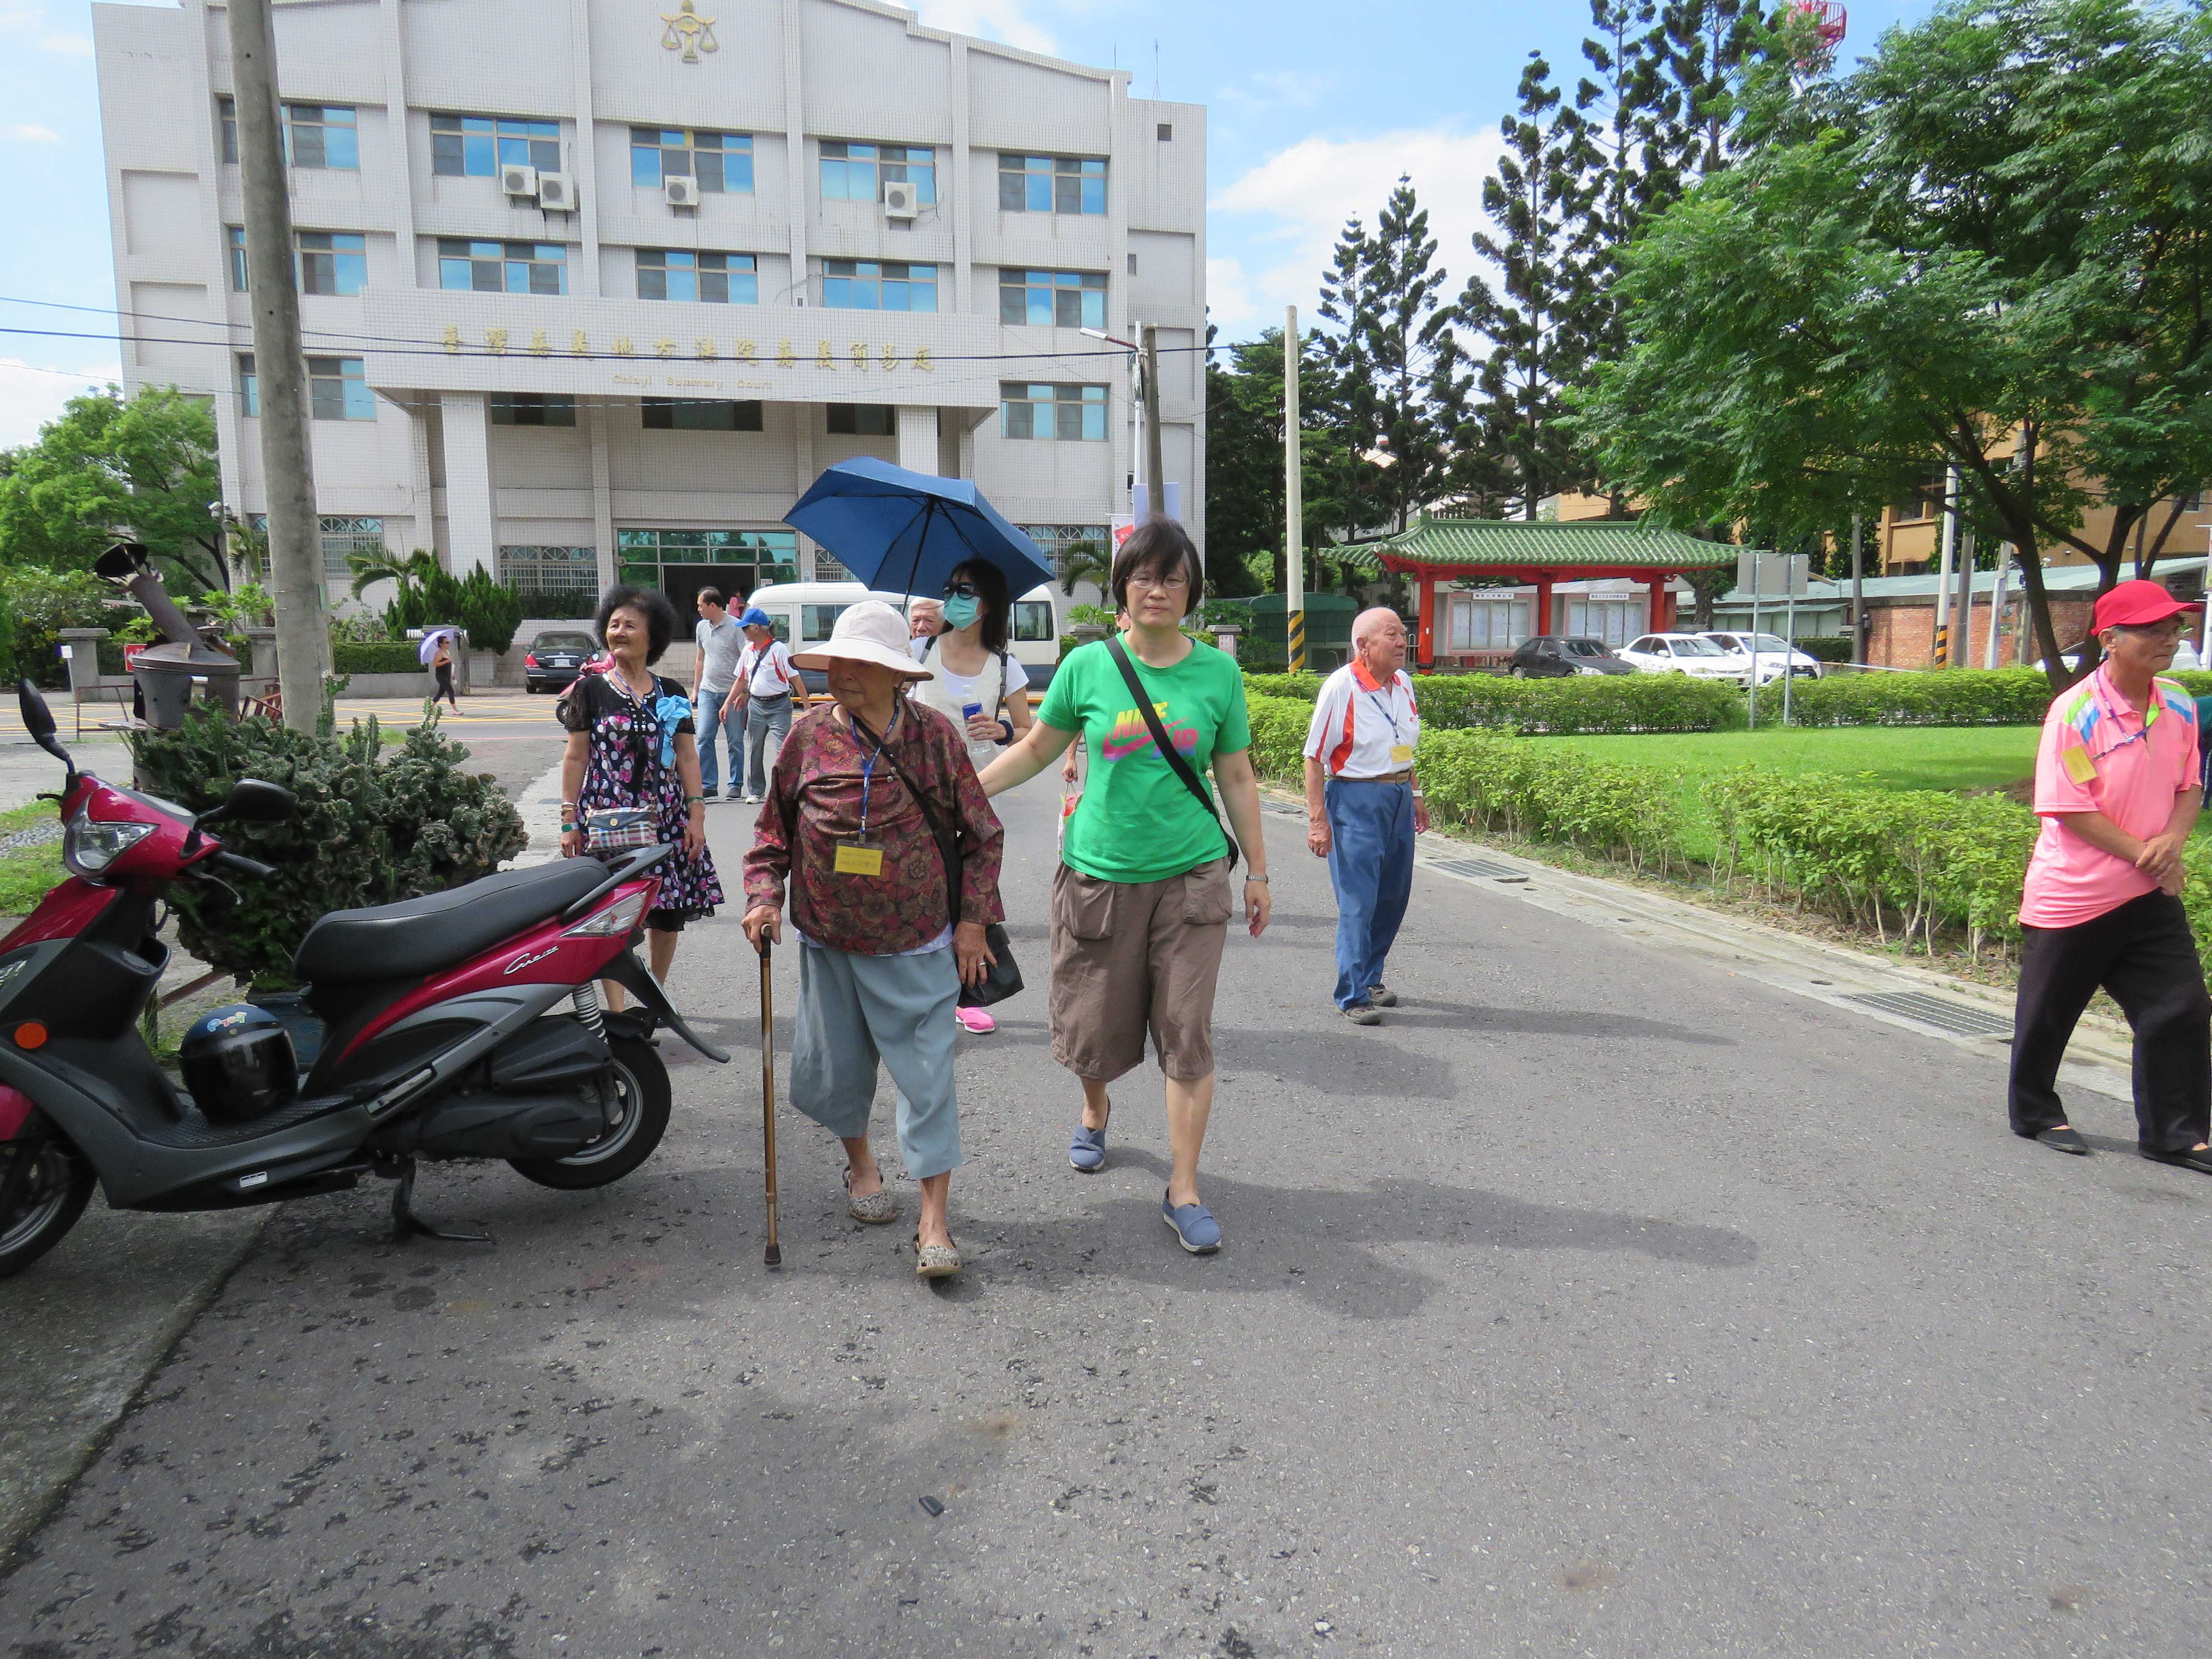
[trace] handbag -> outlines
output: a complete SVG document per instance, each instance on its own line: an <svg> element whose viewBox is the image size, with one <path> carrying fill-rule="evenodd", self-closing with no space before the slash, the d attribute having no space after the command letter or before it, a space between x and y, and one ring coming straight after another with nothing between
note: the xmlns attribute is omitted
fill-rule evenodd
<svg viewBox="0 0 2212 1659"><path fill-rule="evenodd" d="M1019 994L1025 987L1005 927L998 922L985 925L985 942L990 957L984 980L978 985L961 984L958 1006L990 1006ZM938 848L947 875L948 913L955 926L959 922L963 908L960 884L961 865L957 834L945 826L925 793L917 787L893 752L885 747L881 751L894 772L916 801ZM871 740L880 741L864 722L854 717L854 729Z"/></svg>
<svg viewBox="0 0 2212 1659"><path fill-rule="evenodd" d="M662 842L657 807L649 805L589 809L580 814L587 853L629 852L658 845ZM641 718L645 706L641 703L632 720L632 733L637 743L640 776L647 775L652 762L651 749L645 737Z"/></svg>
<svg viewBox="0 0 2212 1659"><path fill-rule="evenodd" d="M1107 640L1108 648L1134 698L1159 754L1212 818L1227 842L1230 867L1232 871L1242 856L1239 846L1193 768L1174 746L1162 724L1151 694L1145 689L1118 635Z"/></svg>

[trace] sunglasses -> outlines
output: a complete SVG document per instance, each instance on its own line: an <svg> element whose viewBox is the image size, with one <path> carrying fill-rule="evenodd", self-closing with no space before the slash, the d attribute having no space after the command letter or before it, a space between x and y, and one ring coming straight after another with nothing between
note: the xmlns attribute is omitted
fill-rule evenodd
<svg viewBox="0 0 2212 1659"><path fill-rule="evenodd" d="M964 582L948 583L941 592L944 598L963 597L980 599L983 596L981 589L974 584Z"/></svg>

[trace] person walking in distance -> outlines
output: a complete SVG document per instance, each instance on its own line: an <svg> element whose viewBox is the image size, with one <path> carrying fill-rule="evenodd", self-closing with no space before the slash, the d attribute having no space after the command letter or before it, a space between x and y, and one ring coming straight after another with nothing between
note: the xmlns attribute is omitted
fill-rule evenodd
<svg viewBox="0 0 2212 1659"><path fill-rule="evenodd" d="M2064 1152L2084 1156L2091 1150L2064 1114L2056 1085L2058 1067L2081 1014L2100 986L2121 1006L2134 1032L2134 1095L2142 1157L2212 1174L2212 1005L2184 904L2182 852L2201 808L2196 703L2179 683L2160 676L2172 659L2187 615L2203 607L2175 600L2160 583L2140 580L2122 582L2096 600L2092 624L2106 659L2083 682L2057 696L2045 716L2036 766L2033 806L2042 823L2027 873L2020 915L2024 933L2008 1098L2013 1132Z"/></svg>
<svg viewBox="0 0 2212 1659"><path fill-rule="evenodd" d="M1407 637L1403 619L1388 608L1372 608L1354 618L1352 660L1332 673L1320 688L1304 747L1304 773L1310 850L1327 861L1338 906L1334 1003L1351 1023L1368 1027L1382 1022L1378 1008L1396 1006L1399 999L1383 982L1384 965L1409 903L1416 836L1428 830L1427 812L1413 771L1420 722L1411 680L1402 671Z"/></svg>
<svg viewBox="0 0 2212 1659"><path fill-rule="evenodd" d="M922 1188L916 1267L923 1277L946 1277L961 1267L948 1219L950 1173L962 1163L954 1079L954 1000L961 984L979 981L992 963L985 928L1004 916L997 889L1004 832L978 787L961 731L935 711L902 695L904 685L926 673L911 659L899 615L880 601L860 601L838 616L829 642L804 653L807 665L824 671L835 704L798 722L777 761L745 867L747 937L780 939L786 896L802 948L791 1101L843 1142L848 1212L863 1223L889 1224L898 1213L869 1146L868 1127L879 1059L896 1085L896 1132L908 1170Z"/></svg>
<svg viewBox="0 0 2212 1659"><path fill-rule="evenodd" d="M910 650L929 677L915 684L909 695L946 716L965 737L970 760L979 771L1031 726L1027 671L1008 649L1012 594L1006 577L994 566L973 560L949 573L938 604L917 603ZM995 1019L987 1008L963 1002L956 1011L961 1026L976 1035L995 1030Z"/></svg>
<svg viewBox="0 0 2212 1659"><path fill-rule="evenodd" d="M760 802L768 795L767 742L772 734L780 750L791 729L794 707L805 707L809 698L787 644L775 638L773 620L763 610L749 607L740 619L745 642L736 665L737 696L742 701L747 758L742 778L745 802ZM732 792L735 794L740 777L733 750Z"/></svg>
<svg viewBox="0 0 2212 1659"><path fill-rule="evenodd" d="M1131 617L1128 632L1077 647L1060 664L1030 732L982 772L988 795L1019 786L1054 763L1079 735L1088 745L1087 784L1067 824L1052 902L1049 1018L1054 1057L1080 1080L1085 1104L1068 1152L1071 1165L1087 1173L1104 1167L1109 1084L1142 1061L1148 1031L1164 1073L1172 1169L1160 1214L1188 1252L1218 1250L1223 1229L1200 1198L1197 1175L1216 1082L1211 1018L1233 895L1231 872L1239 844L1248 865L1242 903L1249 933L1261 936L1270 916L1268 874L1242 675L1233 657L1194 643L1181 625L1200 596L1201 570L1196 550L1179 525L1155 520L1136 529L1116 556L1109 580L1114 599ZM1210 767L1237 840L1231 843L1200 773Z"/></svg>
<svg viewBox="0 0 2212 1659"><path fill-rule="evenodd" d="M453 676L454 661L453 635L450 630L441 630L436 636L431 664L434 683L432 704L442 698L458 713L458 701Z"/></svg>
<svg viewBox="0 0 2212 1659"><path fill-rule="evenodd" d="M718 748L727 750L731 774L728 798L736 799L744 781L740 750L744 702L732 696L738 658L747 641L736 619L729 615L723 591L710 586L699 589L695 601L699 621L694 629L696 655L691 697L696 722L702 794L710 800L715 796L719 780Z"/></svg>

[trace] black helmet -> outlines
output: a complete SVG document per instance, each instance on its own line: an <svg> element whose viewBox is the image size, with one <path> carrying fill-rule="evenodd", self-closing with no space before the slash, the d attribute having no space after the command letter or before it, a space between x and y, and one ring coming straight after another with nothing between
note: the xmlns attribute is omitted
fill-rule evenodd
<svg viewBox="0 0 2212 1659"><path fill-rule="evenodd" d="M211 1010L193 1024L180 1044L178 1059L185 1084L204 1115L213 1124L248 1122L289 1103L297 1095L298 1067L290 1033L271 1012L252 1005L231 1005Z"/></svg>

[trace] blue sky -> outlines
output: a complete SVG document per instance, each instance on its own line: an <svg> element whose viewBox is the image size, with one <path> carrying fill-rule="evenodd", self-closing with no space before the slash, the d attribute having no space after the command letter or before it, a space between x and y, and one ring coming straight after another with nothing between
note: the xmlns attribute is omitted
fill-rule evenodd
<svg viewBox="0 0 2212 1659"><path fill-rule="evenodd" d="M924 0L924 20L1085 62L1130 67L1138 91L1209 106L1210 307L1225 340L1279 322L1286 302L1310 315L1319 273L1338 228L1355 210L1370 220L1400 172L1409 172L1427 205L1455 289L1474 260L1468 240L1480 217L1480 187L1528 52L1543 50L1563 82L1579 73L1587 0L1505 4L1503 0ZM0 327L70 329L99 319L7 302L26 299L104 306L112 302L113 282L87 0L0 0ZM0 335L0 447L25 441L82 384L116 374L114 349L100 343ZM1928 0L1858 0L1845 52L1866 51L1890 23L1925 14Z"/></svg>

